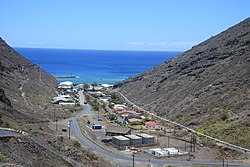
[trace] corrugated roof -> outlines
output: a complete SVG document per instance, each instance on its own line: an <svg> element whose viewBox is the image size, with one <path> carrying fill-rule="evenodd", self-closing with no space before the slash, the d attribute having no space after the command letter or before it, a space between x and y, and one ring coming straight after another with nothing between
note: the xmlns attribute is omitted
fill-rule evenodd
<svg viewBox="0 0 250 167"><path fill-rule="evenodd" d="M106 128L106 132L111 133L126 134L130 131L130 128L125 127L113 126L107 126Z"/></svg>
<svg viewBox="0 0 250 167"><path fill-rule="evenodd" d="M131 140L123 136L114 136L111 138L115 138L119 140Z"/></svg>

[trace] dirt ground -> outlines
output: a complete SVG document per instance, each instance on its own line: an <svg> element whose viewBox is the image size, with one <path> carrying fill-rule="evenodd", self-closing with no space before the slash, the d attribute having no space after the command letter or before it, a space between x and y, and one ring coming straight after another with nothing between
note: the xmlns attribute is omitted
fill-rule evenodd
<svg viewBox="0 0 250 167"><path fill-rule="evenodd" d="M207 142L202 144L198 141L195 148L195 153L194 151L190 152L191 141L191 136L186 136L186 141L177 134L169 133L165 134L162 132L155 131L151 131L149 135L155 135L157 143L155 146L145 147L138 148L140 151L138 155L139 156L147 158L148 157L153 157L143 151L153 148L160 148L173 147L182 151L189 152L191 153L183 156L177 157L167 157L164 159L174 159L185 160L189 159L190 154L192 159L192 160L197 161L221 161L223 157L227 160L233 161L234 160L238 161L247 160L248 155L240 152L225 149L221 149L221 148L213 144ZM105 137L105 125L107 125L107 122L98 122L91 118L91 116L87 116L78 120L81 126L81 129L84 134L90 138L98 142L98 144L110 150L115 151L119 151L115 147L110 144L105 144L100 140ZM92 123L96 123L104 125L104 129L100 130L93 130L91 127L92 124L87 125L87 121L90 121ZM132 134L144 133L148 133L148 130L144 131L138 131L132 130ZM128 155L130 153L127 150ZM126 153L126 151L122 152Z"/></svg>

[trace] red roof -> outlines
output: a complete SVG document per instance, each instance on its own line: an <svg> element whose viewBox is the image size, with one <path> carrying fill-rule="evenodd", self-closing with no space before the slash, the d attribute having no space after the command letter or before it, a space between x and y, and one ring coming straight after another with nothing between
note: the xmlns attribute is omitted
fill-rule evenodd
<svg viewBox="0 0 250 167"><path fill-rule="evenodd" d="M158 122L150 121L149 122L145 122L145 125L152 127L152 126L159 125L159 123Z"/></svg>
<svg viewBox="0 0 250 167"><path fill-rule="evenodd" d="M115 110L116 113L120 115L126 115L124 114L132 115L137 113L135 111L123 110Z"/></svg>

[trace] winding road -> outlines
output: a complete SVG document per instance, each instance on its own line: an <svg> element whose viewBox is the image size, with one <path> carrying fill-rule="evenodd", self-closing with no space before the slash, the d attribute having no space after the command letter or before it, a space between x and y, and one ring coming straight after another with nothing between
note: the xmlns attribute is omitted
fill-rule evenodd
<svg viewBox="0 0 250 167"><path fill-rule="evenodd" d="M16 133L16 132L4 129L0 129L0 137L7 137L18 136L22 135L20 133Z"/></svg>
<svg viewBox="0 0 250 167"><path fill-rule="evenodd" d="M80 127L77 121L77 119L85 115L91 114L91 106L87 104L84 104L85 98L83 91L79 91L80 98L80 102L83 106L83 111L74 117L61 121L58 122L59 124L66 123L71 120L71 132L81 145L91 150L114 163L115 165L123 167L131 167L133 159L131 153L130 155L116 152L112 152L108 150L103 148L92 141L82 134ZM138 157L137 158L135 154L135 163L141 163L145 165L150 163L152 167L153 166L161 167L165 165L175 165L190 166L194 165L207 166L221 166L223 162L204 162L182 161L173 160L159 159L151 159L149 162L149 159L142 158ZM250 164L236 163L230 163L229 165L245 167L249 166Z"/></svg>

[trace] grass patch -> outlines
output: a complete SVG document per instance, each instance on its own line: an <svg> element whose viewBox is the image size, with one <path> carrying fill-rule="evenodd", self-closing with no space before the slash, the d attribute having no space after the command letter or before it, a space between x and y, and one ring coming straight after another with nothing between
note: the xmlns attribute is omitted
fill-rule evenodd
<svg viewBox="0 0 250 167"><path fill-rule="evenodd" d="M134 125L136 126L131 126L132 129L137 130L147 130L147 127L146 127L142 125Z"/></svg>
<svg viewBox="0 0 250 167"><path fill-rule="evenodd" d="M0 162L7 163L5 162L9 162L9 158L5 155L1 153L0 154Z"/></svg>
<svg viewBox="0 0 250 167"><path fill-rule="evenodd" d="M80 148L81 146L81 144L77 141L76 140L73 142L73 146L76 148Z"/></svg>

